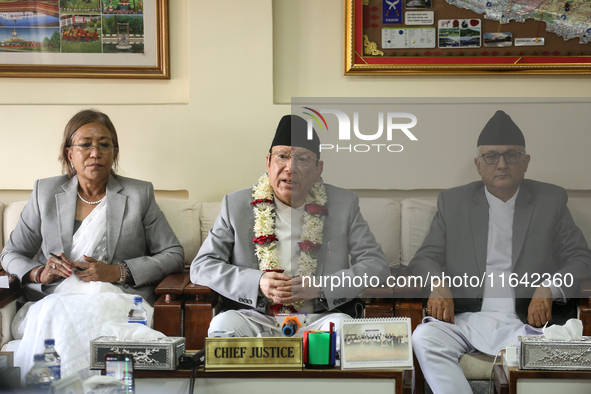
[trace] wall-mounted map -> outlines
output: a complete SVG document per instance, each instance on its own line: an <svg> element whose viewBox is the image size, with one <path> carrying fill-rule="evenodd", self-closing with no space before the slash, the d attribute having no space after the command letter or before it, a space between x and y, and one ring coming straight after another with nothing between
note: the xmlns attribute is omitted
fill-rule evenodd
<svg viewBox="0 0 591 394"><path fill-rule="evenodd" d="M591 75L591 0L403 0L346 0L347 14L347 52L345 67L346 75L372 75L414 73L484 73L508 72L540 74L566 73ZM401 20L384 22L387 13L389 18L397 10ZM402 9L395 8L401 2Z"/></svg>
<svg viewBox="0 0 591 394"><path fill-rule="evenodd" d="M584 44L591 42L591 2L584 0L526 0L518 2L514 0L445 0L450 4L481 14L487 19L497 21L504 25L510 21L523 22L529 19L546 23L546 31L552 32L565 39L579 38L579 43Z"/></svg>

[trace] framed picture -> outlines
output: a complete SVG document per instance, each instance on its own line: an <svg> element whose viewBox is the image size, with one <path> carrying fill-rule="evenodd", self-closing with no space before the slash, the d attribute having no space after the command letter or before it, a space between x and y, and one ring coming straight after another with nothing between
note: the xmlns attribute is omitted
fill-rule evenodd
<svg viewBox="0 0 591 394"><path fill-rule="evenodd" d="M524 4L517 2L500 2L476 0L448 0L444 1L414 0L346 0L345 63L345 75L371 75L476 74L591 74L591 20L587 3L553 0Z"/></svg>
<svg viewBox="0 0 591 394"><path fill-rule="evenodd" d="M25 77L104 78L170 79L168 0L30 0L26 1L0 0L0 77Z"/></svg>
<svg viewBox="0 0 591 394"><path fill-rule="evenodd" d="M413 359L410 318L379 318L375 319L357 319L345 320L341 327L341 369L365 368L382 368L405 369L412 368Z"/></svg>

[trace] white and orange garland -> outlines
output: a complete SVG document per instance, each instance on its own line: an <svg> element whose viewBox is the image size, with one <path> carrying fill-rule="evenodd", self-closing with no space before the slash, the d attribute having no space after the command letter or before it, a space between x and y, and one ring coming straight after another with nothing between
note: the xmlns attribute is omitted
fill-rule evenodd
<svg viewBox="0 0 591 394"><path fill-rule="evenodd" d="M276 247L278 240L275 233L276 208L274 202L274 195L268 174L264 173L259 179L257 185L253 186L252 203L255 220L254 229L255 236L253 240L256 249L255 253L259 261L259 269L263 271L283 272ZM323 183L320 179L311 188L306 198L302 231L302 242L298 242L300 252L295 275L312 277L315 273L317 266L317 259L315 255L322 245L322 237L325 218L328 213L328 209L324 207L327 201L326 191ZM277 304L270 306L273 314L296 312L301 307L302 301L291 304Z"/></svg>

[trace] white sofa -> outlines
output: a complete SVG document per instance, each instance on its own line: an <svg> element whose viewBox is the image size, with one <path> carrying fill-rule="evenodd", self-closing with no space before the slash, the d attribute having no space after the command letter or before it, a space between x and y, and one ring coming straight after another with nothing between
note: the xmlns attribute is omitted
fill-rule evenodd
<svg viewBox="0 0 591 394"><path fill-rule="evenodd" d="M193 200L166 198L157 198L157 201L184 248L185 254L185 263L188 267L197 253L202 242L206 237L218 214L221 206L221 202L205 203ZM394 199L388 198L361 198L360 203L362 213L368 222L377 239L383 246L384 251L391 266L397 266L401 262L400 223L400 203ZM6 204L0 203L0 216L2 220L2 247L19 220L20 214L27 201L19 201ZM16 311L16 301L12 300L0 310L0 347L12 339L10 332L10 324Z"/></svg>
<svg viewBox="0 0 591 394"><path fill-rule="evenodd" d="M360 197L360 208L377 240L382 246L390 266L395 267L407 265L425 237L436 208L436 191L431 191L426 198L424 193L420 193L421 198L409 198L409 191L401 194L406 198L394 197ZM178 237L185 250L185 262L188 267L213 224L220 210L221 202L202 202L184 199L157 198L158 203ZM573 192L576 196L569 199L569 207L577 225L581 228L587 239L591 239L591 198L579 192ZM21 211L27 202L21 201L5 205L0 202L0 216L2 220L2 246L16 224ZM0 343L3 345L11 339L10 324L16 311L16 301L7 302L0 288ZM467 376L472 379L482 379L490 376L491 360L466 356L461 361ZM179 324L183 321L182 310L186 298L178 297L174 303L175 295L179 296L182 292L166 289L159 289L159 294L168 295L158 302L165 307L176 308ZM174 286L182 290L189 280L186 272ZM167 331L166 324L173 324L167 321L161 331ZM211 313L205 308L205 314L211 318ZM200 294L197 292L186 292L183 294ZM171 290L173 295L167 294Z"/></svg>

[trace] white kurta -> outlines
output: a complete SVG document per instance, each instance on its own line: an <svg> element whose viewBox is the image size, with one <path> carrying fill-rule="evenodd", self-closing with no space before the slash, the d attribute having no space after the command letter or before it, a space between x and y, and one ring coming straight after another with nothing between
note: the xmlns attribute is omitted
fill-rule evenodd
<svg viewBox="0 0 591 394"><path fill-rule="evenodd" d="M455 315L455 323L468 340L470 344L480 352L494 356L510 342L517 343L518 335L534 335L542 332L528 325L524 325L515 312L515 304L514 291L508 284L508 278L512 271L512 248L513 222L515 203L519 190L512 198L505 202L495 197L485 188L485 193L489 206L489 221L486 268L486 282L484 291L482 308L480 312L468 312ZM505 286L501 287L500 274L504 274ZM490 272L493 276L493 287L491 287Z"/></svg>
<svg viewBox="0 0 591 394"><path fill-rule="evenodd" d="M540 332L523 324L516 314L514 294L511 288L502 288L493 280L494 287L491 286L488 274L493 273L497 279L501 273L505 273L505 279L512 271L512 233L515 202L518 192L508 202L503 202L485 191L489 206L489 220L486 267L487 279L484 289L482 309L478 312L468 312L455 315L453 324L442 322L430 316L423 319L423 323L416 328L412 337L415 354L421 366L426 379L435 394L446 394L451 393L464 394L473 393L457 360L465 354L483 353L494 356L510 342L517 343L517 335L533 335Z"/></svg>
<svg viewBox="0 0 591 394"><path fill-rule="evenodd" d="M300 249L298 243L302 241L301 236L303 221L304 209L304 205L294 209L275 198L276 212L276 234L279 241L277 243L277 249L282 268L285 274L291 276L297 275L297 262L299 258ZM302 313L310 313L314 312L314 300L305 301L299 310Z"/></svg>
<svg viewBox="0 0 591 394"><path fill-rule="evenodd" d="M277 247L281 267L286 275L292 276L297 275L298 268L297 263L300 253L299 242L301 242L301 235L303 223L304 205L294 209L275 198L276 211L275 232L278 239ZM282 337L283 334L277 320L269 314L269 310L265 315L250 309L230 310L217 315L211 321L208 333L225 330L234 331L237 336L255 337L265 330L268 335ZM321 330L325 331L329 330L330 323L334 323L336 327L340 327L340 322L351 317L341 313L326 312L318 314L313 313L315 308L314 300L306 300L297 313L307 313L302 326L294 336L302 336L305 331ZM340 347L339 337L337 332L337 351Z"/></svg>

